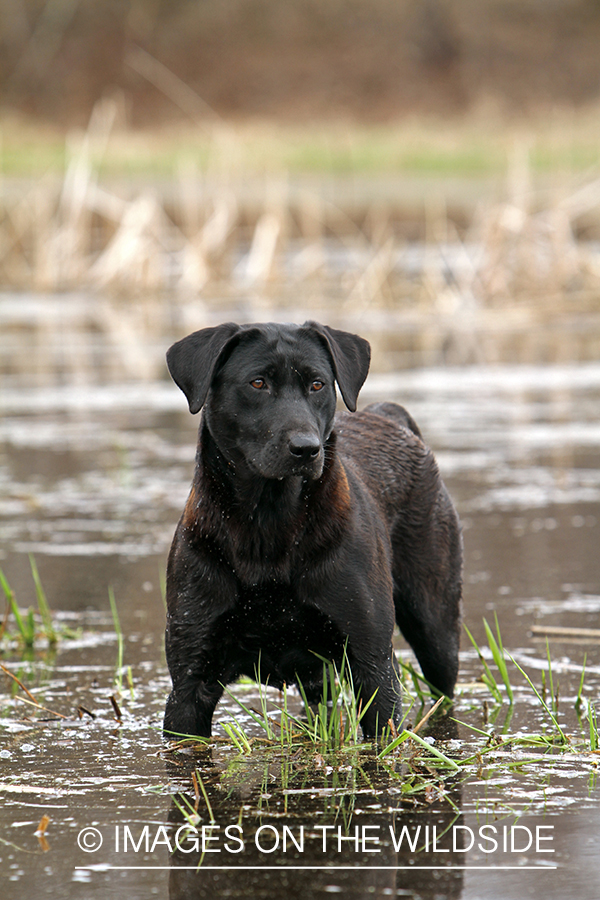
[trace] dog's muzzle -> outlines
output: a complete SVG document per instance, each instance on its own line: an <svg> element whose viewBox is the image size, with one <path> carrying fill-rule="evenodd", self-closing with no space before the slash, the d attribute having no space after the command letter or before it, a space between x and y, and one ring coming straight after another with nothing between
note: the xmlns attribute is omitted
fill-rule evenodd
<svg viewBox="0 0 600 900"><path fill-rule="evenodd" d="M322 471L323 449L322 442L317 434L300 432L289 436L287 445L288 451L287 464L293 474L314 478L319 477Z"/></svg>

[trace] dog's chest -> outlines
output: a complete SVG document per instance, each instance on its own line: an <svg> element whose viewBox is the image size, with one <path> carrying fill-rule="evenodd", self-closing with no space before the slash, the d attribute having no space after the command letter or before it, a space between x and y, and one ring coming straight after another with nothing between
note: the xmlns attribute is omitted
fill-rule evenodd
<svg viewBox="0 0 600 900"><path fill-rule="evenodd" d="M291 585L278 583L274 581L270 584L242 586L239 591L235 606L232 625L235 633L242 638L263 642L266 636L272 638L281 637L288 632L297 632L310 616L310 608L300 601Z"/></svg>
<svg viewBox="0 0 600 900"><path fill-rule="evenodd" d="M266 586L246 587L240 591L234 608L227 617L227 641L250 654L266 653L271 660L283 657L293 648L297 651L325 654L333 649L333 645L341 641L339 634L328 618L314 606L301 602L291 586L274 583Z"/></svg>

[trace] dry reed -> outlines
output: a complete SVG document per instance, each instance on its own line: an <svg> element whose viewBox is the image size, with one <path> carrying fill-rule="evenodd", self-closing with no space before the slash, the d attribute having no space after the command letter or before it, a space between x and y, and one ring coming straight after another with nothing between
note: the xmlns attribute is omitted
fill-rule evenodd
<svg viewBox="0 0 600 900"><path fill-rule="evenodd" d="M467 320L483 310L517 304L542 308L575 301L596 305L600 291L600 254L594 245L576 239L578 221L600 208L600 179L542 205L531 187L527 147L520 146L514 156L506 202L477 210L469 228L460 234L442 208L430 215L426 242L411 246L398 235L385 213L373 206L360 223L317 191L292 190L285 176L269 178L252 209L239 203L239 188L247 174L236 165L235 135L219 123L212 124L220 164L217 172L201 172L193 162L181 161L178 183L162 194L146 188L128 198L101 185L98 173L117 114L116 101L107 98L96 105L85 133L68 139L66 171L60 185L41 178L16 198L0 192L0 282L6 287L54 292L82 289L136 296L165 293L188 298L221 288L230 292L264 291L281 284L292 288L319 279L335 284L347 310L363 312L376 307L426 310Z"/></svg>

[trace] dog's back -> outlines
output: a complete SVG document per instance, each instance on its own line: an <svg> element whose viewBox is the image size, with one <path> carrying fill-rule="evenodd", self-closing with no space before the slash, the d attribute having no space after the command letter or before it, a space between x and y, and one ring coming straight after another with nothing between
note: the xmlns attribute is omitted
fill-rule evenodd
<svg viewBox="0 0 600 900"><path fill-rule="evenodd" d="M394 403L372 404L362 411L350 415L344 412L337 414L335 426L338 452L346 467L354 468L384 512L391 527L400 507L404 507L416 482L420 482L421 490L429 481L434 489L439 483L439 475L433 455L423 441L417 425L404 408Z"/></svg>

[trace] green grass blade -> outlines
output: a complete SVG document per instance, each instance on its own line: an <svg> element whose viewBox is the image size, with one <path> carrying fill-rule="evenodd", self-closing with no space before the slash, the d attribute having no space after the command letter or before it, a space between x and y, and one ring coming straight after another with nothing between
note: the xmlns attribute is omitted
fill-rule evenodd
<svg viewBox="0 0 600 900"><path fill-rule="evenodd" d="M596 712L593 704L590 701L588 708L589 733L590 737L590 750L597 751L599 746L599 736L597 722Z"/></svg>
<svg viewBox="0 0 600 900"><path fill-rule="evenodd" d="M237 705L241 708L243 712L251 718L265 731L268 740L274 740L272 730L272 726L269 720L252 709L240 700L227 686L223 686L225 691Z"/></svg>
<svg viewBox="0 0 600 900"><path fill-rule="evenodd" d="M209 815L211 824L212 823L216 822L211 804L203 781L199 773L198 769L196 769L195 772L198 784L203 796Z"/></svg>
<svg viewBox="0 0 600 900"><path fill-rule="evenodd" d="M583 693L584 681L587 658L587 653L585 653L583 663L581 677L578 691L575 703L575 707L578 712L580 710L583 702Z"/></svg>
<svg viewBox="0 0 600 900"><path fill-rule="evenodd" d="M308 731L313 731L315 724L315 714L307 698L303 684L298 680L298 688L303 702L304 710L308 723Z"/></svg>
<svg viewBox="0 0 600 900"><path fill-rule="evenodd" d="M221 726L237 749L240 754L248 755L252 749L251 745L247 737L237 722L235 723L221 723Z"/></svg>
<svg viewBox="0 0 600 900"><path fill-rule="evenodd" d="M441 762L454 770L459 770L460 766L453 760L444 754L417 734L409 730L405 730L378 754L378 759L382 759L408 739L412 740L424 748Z"/></svg>
<svg viewBox="0 0 600 900"><path fill-rule="evenodd" d="M492 694L499 703L502 703L502 695L489 666L482 652L468 628L464 625L465 630L478 655L480 661L484 669L484 674L482 677L484 682Z"/></svg>
<svg viewBox="0 0 600 900"><path fill-rule="evenodd" d="M186 796L181 794L172 796L172 801L178 809L187 823L190 829L193 831L200 820L200 817L194 807ZM178 796L182 799L185 805L185 806L179 801Z"/></svg>
<svg viewBox="0 0 600 900"><path fill-rule="evenodd" d="M548 664L548 682L549 686L550 698L554 712L557 713L555 695L553 679L552 664L550 653L549 642L546 636L546 653Z"/></svg>
<svg viewBox="0 0 600 900"><path fill-rule="evenodd" d="M499 671L507 693L510 703L514 703L514 697L506 663L506 659L502 641L498 618L496 612L494 612L497 640L494 637L489 626L485 619L483 620L489 644L494 660Z"/></svg>
<svg viewBox="0 0 600 900"><path fill-rule="evenodd" d="M29 558L31 570L34 581L36 592L38 607L42 621L45 635L50 645L56 644L58 639L53 623L49 605L47 599L39 574L39 572L33 554L29 554Z"/></svg>
<svg viewBox="0 0 600 900"><path fill-rule="evenodd" d="M420 673L416 671L411 663L406 663L401 659L396 660L400 668L410 676L417 697L423 705L426 700L432 697L440 694L429 681ZM426 686L427 690L423 690L422 684Z"/></svg>
<svg viewBox="0 0 600 900"><path fill-rule="evenodd" d="M377 757L379 759L383 759L392 752L409 738L409 732L406 730L404 730L395 738L384 748L380 752Z"/></svg>
<svg viewBox="0 0 600 900"><path fill-rule="evenodd" d="M568 744L569 740L561 728L554 714L537 689L530 678L520 665L516 661L509 653L509 657L513 663L526 680L536 696L545 711L551 720L563 743Z"/></svg>
<svg viewBox="0 0 600 900"><path fill-rule="evenodd" d="M11 611L14 617L16 625L22 640L27 647L33 647L35 638L35 626L32 627L32 617L28 616L26 620L23 619L17 604L15 595L8 582L2 570L0 568L0 583Z"/></svg>
<svg viewBox="0 0 600 900"><path fill-rule="evenodd" d="M113 588L109 587L108 591L111 610L114 625L117 637L117 662L115 670L115 685L120 693L122 690L123 650L124 646L123 633L121 627Z"/></svg>

